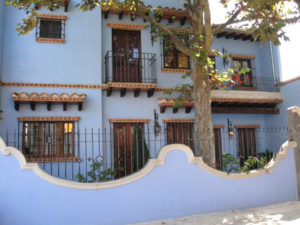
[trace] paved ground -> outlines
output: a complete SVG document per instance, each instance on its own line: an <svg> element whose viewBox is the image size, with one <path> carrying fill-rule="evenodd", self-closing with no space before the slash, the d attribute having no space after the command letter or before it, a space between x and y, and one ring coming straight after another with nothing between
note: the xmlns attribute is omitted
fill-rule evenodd
<svg viewBox="0 0 300 225"><path fill-rule="evenodd" d="M300 201L270 205L263 207L256 208L244 210L238 210L223 212L209 214L199 215L183 218L173 219L158 221L149 222L140 224L146 225L230 225L275 225L300 225Z"/></svg>

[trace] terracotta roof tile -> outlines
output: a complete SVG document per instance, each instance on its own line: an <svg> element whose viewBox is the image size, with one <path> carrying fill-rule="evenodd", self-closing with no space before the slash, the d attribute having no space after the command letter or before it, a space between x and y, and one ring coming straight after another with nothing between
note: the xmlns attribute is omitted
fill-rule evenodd
<svg viewBox="0 0 300 225"><path fill-rule="evenodd" d="M82 102L85 100L86 94L82 94L72 93L73 94L61 93L63 94L53 93L49 94L44 92L40 94L39 94L35 92L30 93L24 92L19 93L15 92L14 92L11 94L14 101L27 101L42 102L46 101L55 102Z"/></svg>

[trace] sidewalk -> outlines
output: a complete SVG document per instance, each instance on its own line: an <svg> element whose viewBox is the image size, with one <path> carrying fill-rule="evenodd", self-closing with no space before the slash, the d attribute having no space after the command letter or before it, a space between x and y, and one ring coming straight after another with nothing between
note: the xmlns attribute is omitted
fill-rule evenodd
<svg viewBox="0 0 300 225"><path fill-rule="evenodd" d="M228 225L226 224L235 225L250 225L254 224L263 225L300 225L300 201L295 202L289 202L271 205L266 206L257 208L242 210L237 210L207 214L192 216L190 217L173 219L157 221L142 223L140 225L192 225Z"/></svg>

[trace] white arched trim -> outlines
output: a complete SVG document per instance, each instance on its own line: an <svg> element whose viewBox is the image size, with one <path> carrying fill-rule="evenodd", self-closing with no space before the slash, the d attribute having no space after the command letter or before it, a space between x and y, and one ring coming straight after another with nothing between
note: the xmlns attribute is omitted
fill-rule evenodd
<svg viewBox="0 0 300 225"><path fill-rule="evenodd" d="M27 163L25 157L20 151L13 147L7 147L5 143L0 137L0 150L3 155L7 156L12 155L19 160L20 166L22 170L33 170L33 172L41 178L53 184L58 185L65 187L72 188L90 190L103 189L115 187L128 184L142 178L152 171L155 166L160 166L164 165L166 156L169 152L178 150L179 151L183 151L187 156L189 163L198 165L202 169L208 173L217 176L229 179L245 179L254 177L259 176L270 173L277 166L281 159L286 158L289 149L297 147L296 142L285 142L282 146L279 152L273 160L268 164L266 168L257 170L251 170L248 174L244 173L234 173L228 174L210 167L205 163L203 161L202 157L195 157L192 151L188 146L181 144L174 144L166 146L162 148L159 154L157 159L150 159L147 163L144 168L133 174L123 178L117 180L105 182L91 183L82 183L66 180L52 176L39 167L38 163Z"/></svg>

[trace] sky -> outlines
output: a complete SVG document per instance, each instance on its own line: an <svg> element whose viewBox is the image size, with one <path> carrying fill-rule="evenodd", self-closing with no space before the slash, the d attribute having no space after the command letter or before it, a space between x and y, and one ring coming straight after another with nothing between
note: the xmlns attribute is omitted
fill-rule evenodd
<svg viewBox="0 0 300 225"><path fill-rule="evenodd" d="M300 76L300 39L299 41L300 35L300 24L295 24L297 25L291 25L286 28L287 35L290 39L290 41L288 42L282 41L280 48L281 61L282 67L282 81L290 79L294 77Z"/></svg>
<svg viewBox="0 0 300 225"><path fill-rule="evenodd" d="M281 77L282 81L284 81L295 77L300 76L300 23L295 25L290 25L285 29L287 36L291 39L288 42L283 40L280 46L281 68ZM219 1L215 0L210 0L210 5L213 23L220 23L224 21L226 12L224 8L220 6Z"/></svg>

